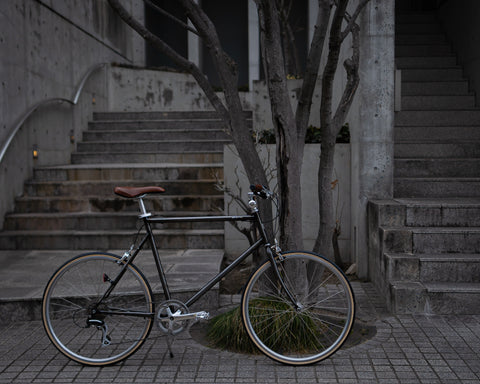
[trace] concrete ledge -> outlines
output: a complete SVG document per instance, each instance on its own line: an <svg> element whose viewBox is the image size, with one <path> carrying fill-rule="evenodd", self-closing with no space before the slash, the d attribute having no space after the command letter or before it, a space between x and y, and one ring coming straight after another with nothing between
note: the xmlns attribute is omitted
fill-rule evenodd
<svg viewBox="0 0 480 384"><path fill-rule="evenodd" d="M44 289L51 275L66 261L78 254L85 253L80 251L40 251L0 251L0 261L3 267L0 271L0 322L3 324L15 321L41 320L41 302ZM219 272L223 259L224 253L223 249L189 249L187 250L163 250L159 252L173 298L185 301L195 293L207 282ZM143 272L150 284L157 303L164 301L161 286L154 261L149 251L142 251L135 261L135 265ZM206 310L219 308L219 288L218 284L191 308L199 308ZM109 252L114 254L121 255L123 251L114 250Z"/></svg>

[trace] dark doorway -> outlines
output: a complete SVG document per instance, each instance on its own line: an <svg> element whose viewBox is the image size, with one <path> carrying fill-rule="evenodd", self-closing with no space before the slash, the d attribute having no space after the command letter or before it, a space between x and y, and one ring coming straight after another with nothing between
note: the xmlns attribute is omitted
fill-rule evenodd
<svg viewBox="0 0 480 384"><path fill-rule="evenodd" d="M153 33L161 38L171 47L186 59L188 50L187 43L187 31L183 27L173 20L162 14L145 3L145 23L147 28ZM146 46L146 65L150 67L170 67L174 68L177 66L169 58L147 43ZM175 1L169 0L153 0L154 3L172 15L186 23L187 18L183 11L182 7Z"/></svg>

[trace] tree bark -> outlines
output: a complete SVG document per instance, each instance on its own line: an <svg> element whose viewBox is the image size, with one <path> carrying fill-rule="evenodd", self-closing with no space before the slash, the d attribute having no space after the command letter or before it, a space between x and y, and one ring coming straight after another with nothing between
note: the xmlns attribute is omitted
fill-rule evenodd
<svg viewBox="0 0 480 384"><path fill-rule="evenodd" d="M289 249L303 249L303 244L301 189L301 166L303 158L304 144L304 137L297 133L295 118L290 101L287 85L287 79L281 42L279 38L280 34L280 25L279 14L275 1L263 0L256 0L259 14L262 52L264 58L266 78L270 97L273 124L275 129L277 157L277 174L281 205L279 221L280 231L280 243L282 248Z"/></svg>
<svg viewBox="0 0 480 384"><path fill-rule="evenodd" d="M329 54L322 82L322 94L320 112L322 142L321 147L320 164L318 174L318 183L320 227L314 247L314 252L320 253L332 260L334 259L333 244L332 240L337 225L334 210L332 187L332 183L334 179L334 162L336 138L345 121L359 83L358 67L359 63L359 27L354 21L369 0L362 0L355 10L353 18L349 16L346 11L349 0L339 0L333 17L329 42ZM338 64L341 46L348 34L352 34L352 56L343 63L347 74L347 83L344 89L342 96L334 114L332 105L333 91L333 85ZM346 29L341 31L343 19L348 21Z"/></svg>

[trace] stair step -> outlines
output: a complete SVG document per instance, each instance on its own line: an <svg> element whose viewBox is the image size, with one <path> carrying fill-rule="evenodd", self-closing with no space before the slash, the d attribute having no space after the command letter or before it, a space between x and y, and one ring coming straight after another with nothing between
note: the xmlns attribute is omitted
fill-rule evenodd
<svg viewBox="0 0 480 384"><path fill-rule="evenodd" d="M457 315L466 314L480 314L480 284L476 283L426 283L425 287L427 291L427 313L440 314L453 314Z"/></svg>
<svg viewBox="0 0 480 384"><path fill-rule="evenodd" d="M401 12L396 12L396 25L414 24L433 23L438 23L438 19L436 13L419 13L407 12L409 13Z"/></svg>
<svg viewBox="0 0 480 384"><path fill-rule="evenodd" d="M440 33L421 34L401 33L403 34L398 33L395 37L395 41L396 45L402 46L421 45L443 45L447 44L446 38L444 34Z"/></svg>
<svg viewBox="0 0 480 384"><path fill-rule="evenodd" d="M160 120L165 119L169 120L176 119L184 120L197 119L221 119L216 111L212 110L213 111L181 111L159 112L93 112L93 121L110 120ZM253 112L249 111L244 111L243 113L246 118L251 118Z"/></svg>
<svg viewBox="0 0 480 384"><path fill-rule="evenodd" d="M386 253L434 254L445 253L480 253L480 227L470 227L466 228L450 227L435 228L429 227L398 227L396 228L383 228L384 249Z"/></svg>
<svg viewBox="0 0 480 384"><path fill-rule="evenodd" d="M452 81L435 81L431 82L422 80L413 82L406 81L402 81L401 88L402 96L412 96L418 95L422 96L431 95L445 96L464 95L470 94L468 82L466 80Z"/></svg>
<svg viewBox="0 0 480 384"><path fill-rule="evenodd" d="M405 206L405 225L415 227L474 227L480 227L480 198L476 198L462 199L458 198L452 199L399 199L395 200Z"/></svg>
<svg viewBox="0 0 480 384"><path fill-rule="evenodd" d="M231 142L228 140L216 139L218 140L191 140L187 141L183 140L157 141L142 141L120 142L79 142L77 145L77 152L113 152L122 153L126 152L131 153L158 152L171 152L194 151L202 151L223 150L223 146Z"/></svg>
<svg viewBox="0 0 480 384"><path fill-rule="evenodd" d="M114 141L118 142L131 141L144 141L148 140L157 141L200 140L207 138L214 140L230 140L225 131L218 129L198 129L192 130L179 129L177 130L170 129L154 130L140 130L136 131L126 130L91 130L83 133L83 142L92 142L105 141L110 142Z"/></svg>
<svg viewBox="0 0 480 384"><path fill-rule="evenodd" d="M420 281L424 283L455 283L459 282L468 283L480 283L480 254L438 254L436 255L425 255L420 258Z"/></svg>
<svg viewBox="0 0 480 384"><path fill-rule="evenodd" d="M402 96L401 101L401 108L403 111L414 110L456 110L475 109L475 97L472 95L439 96L427 95L429 96Z"/></svg>
<svg viewBox="0 0 480 384"><path fill-rule="evenodd" d="M439 198L444 197L448 198L463 197L480 197L480 178L397 178L394 179L394 198L424 197Z"/></svg>
<svg viewBox="0 0 480 384"><path fill-rule="evenodd" d="M4 229L8 231L13 231L38 230L40 227L43 231L48 230L56 231L63 230L73 230L82 231L91 229L104 230L135 230L138 219L138 212L103 212L89 213L85 212L71 213L32 213L12 214L6 215L5 225ZM184 223L152 224L155 229L224 229L224 222L197 222L189 223ZM188 213L193 216L198 214L194 212Z"/></svg>
<svg viewBox="0 0 480 384"><path fill-rule="evenodd" d="M452 314L456 315L463 314L480 314L480 284L474 283L430 283L422 284L418 282L403 282L399 281L391 284L389 297L390 299L390 306L395 313L409 313L432 314L445 315Z"/></svg>
<svg viewBox="0 0 480 384"><path fill-rule="evenodd" d="M431 20L433 21L427 22L420 22L398 23L395 26L395 33L398 34L438 34L442 32L441 28L438 22Z"/></svg>
<svg viewBox="0 0 480 384"><path fill-rule="evenodd" d="M478 158L459 158L461 159L452 158L434 159L430 158L414 159L398 158L394 160L394 177L406 177L410 178L421 177L440 177L463 178L471 178L473 177L480 178L480 157Z"/></svg>
<svg viewBox="0 0 480 384"><path fill-rule="evenodd" d="M10 249L12 250L35 249L41 250L46 249L71 249L84 250L95 249L99 250L118 249L128 249L136 235L137 231L134 229L131 231L121 230L115 231L93 230L88 231L68 230L62 231L44 230L6 231L0 232L0 248L5 250ZM224 230L213 230L209 229L205 230L193 229L195 230L155 230L156 242L158 247L162 249L199 249L224 248Z"/></svg>
<svg viewBox="0 0 480 384"><path fill-rule="evenodd" d="M180 132L187 130L193 133L199 131L220 130L225 132L225 126L223 121L217 119L199 120L185 119L187 120L106 120L89 122L88 127L88 131L94 132L101 131L124 132L162 131L176 131Z"/></svg>
<svg viewBox="0 0 480 384"><path fill-rule="evenodd" d="M428 44L422 45L418 44L412 45L396 45L395 50L395 58L406 57L425 57L452 56L452 49L450 44L446 43L442 44L440 43L438 44Z"/></svg>
<svg viewBox="0 0 480 384"><path fill-rule="evenodd" d="M376 200L370 201L370 209L373 207L376 213L372 213L371 216L378 216L378 225L382 227L398 227L402 226L411 227L480 227L480 198L435 198L427 197L425 198L397 198L393 200Z"/></svg>
<svg viewBox="0 0 480 384"><path fill-rule="evenodd" d="M138 203L132 200L121 198L115 198L113 193L108 196L48 196L44 197L24 196L16 199L15 208L15 213L32 213L36 212L40 213L75 212L138 212ZM224 205L223 194L207 195L175 195L157 195L153 197L148 197L144 199L147 209L167 215L171 212L181 215L183 211L205 212L223 210Z"/></svg>
<svg viewBox="0 0 480 384"><path fill-rule="evenodd" d="M453 82L464 81L463 68L456 66L458 67L446 68L441 68L427 69L423 68L411 69L405 69L401 71L402 81L411 82Z"/></svg>
<svg viewBox="0 0 480 384"><path fill-rule="evenodd" d="M444 111L433 110L413 111L401 111L395 113L395 126L476 126L480 126L480 109L474 110Z"/></svg>
<svg viewBox="0 0 480 384"><path fill-rule="evenodd" d="M34 169L34 179L37 181L61 181L126 180L148 180L152 182L155 180L185 180L206 179L216 175L223 178L223 164L216 163L210 164L185 164L165 163L160 165L154 163L148 164L142 163L140 164L124 164L82 165L70 165L38 168Z"/></svg>
<svg viewBox="0 0 480 384"><path fill-rule="evenodd" d="M396 159L405 158L476 158L480 157L480 146L478 141L474 141L473 137L471 142L453 140L449 142L433 141L433 140L421 142L409 141L396 141L394 147L394 155Z"/></svg>
<svg viewBox="0 0 480 384"><path fill-rule="evenodd" d="M465 126L451 127L445 127L429 126L425 127L419 126L396 126L394 132L394 137L395 143L400 143L404 142L413 143L417 143L426 142L431 145L435 141L441 143L441 142L448 143L454 143L459 141L468 142L480 142L480 127Z"/></svg>
<svg viewBox="0 0 480 384"><path fill-rule="evenodd" d="M375 227L370 244L380 256L374 267L380 274L376 282L380 290L385 291L390 309L395 313L446 314L456 313L480 313L480 111L475 108L475 99L464 76L462 67L458 65L456 57L434 14L396 14L396 66L401 72L401 112L395 113L394 176L394 200L371 202L369 206L370 224Z"/></svg>
<svg viewBox="0 0 480 384"><path fill-rule="evenodd" d="M386 276L389 281L408 281L413 282L417 281L423 284L428 283L454 283L458 282L471 283L480 283L480 255L476 254L431 254L425 255L403 254L396 254L388 253L384 254L385 270Z"/></svg>
<svg viewBox="0 0 480 384"><path fill-rule="evenodd" d="M223 162L223 148L217 150L205 151L197 151L181 152L172 150L171 152L142 152L140 153L126 152L119 153L115 152L77 152L72 154L72 164L87 164L118 163L166 163L170 162L181 163L214 163Z"/></svg>
<svg viewBox="0 0 480 384"><path fill-rule="evenodd" d="M416 69L423 68L451 68L457 66L457 58L454 56L407 56L403 57L396 57L395 62L397 68L403 70L412 68Z"/></svg>
<svg viewBox="0 0 480 384"><path fill-rule="evenodd" d="M25 193L30 196L74 196L78 195L83 196L112 196L115 186L134 186L159 185L166 189L165 195L213 195L219 193L216 189L216 181L211 179L204 180L172 180L166 181L162 180L158 180L147 183L134 180L114 181L75 181L53 182L29 181L25 183Z"/></svg>

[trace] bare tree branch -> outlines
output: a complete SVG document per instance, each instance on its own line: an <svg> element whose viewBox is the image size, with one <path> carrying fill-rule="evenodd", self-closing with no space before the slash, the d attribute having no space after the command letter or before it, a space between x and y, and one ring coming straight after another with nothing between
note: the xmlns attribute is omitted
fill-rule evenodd
<svg viewBox="0 0 480 384"><path fill-rule="evenodd" d="M370 0L362 0L358 5L352 16L347 17L348 24L344 31L342 33L341 37L341 41L343 41L352 30L356 24L356 20L363 9Z"/></svg>
<svg viewBox="0 0 480 384"><path fill-rule="evenodd" d="M334 118L333 126L337 127L335 134L336 136L344 123L347 115L360 80L358 75L359 59L359 27L357 24L353 24L351 31L352 31L352 57L344 61L344 66L347 73L347 83L336 111Z"/></svg>
<svg viewBox="0 0 480 384"><path fill-rule="evenodd" d="M282 28L281 29L283 40L284 56L286 64L286 67L290 74L298 75L300 70L300 62L295 42L295 36L289 21L289 17L292 6L292 1L288 1L288 4L286 4L286 0L277 0L277 8L279 11L280 19ZM293 59L293 63L291 62Z"/></svg>
<svg viewBox="0 0 480 384"><path fill-rule="evenodd" d="M341 44L341 29L342 23L348 3L348 0L339 0L338 4L335 10L330 30L329 47L329 53L322 80L322 90L320 115L322 134L322 139L327 135L331 135L330 129L332 114L332 107L333 87L335 75L339 59Z"/></svg>
<svg viewBox="0 0 480 384"><path fill-rule="evenodd" d="M158 12L180 25L180 26L193 33L197 35L199 35L198 34L197 30L191 27L186 23L174 16L157 5L150 0L143 0L143 1Z"/></svg>
<svg viewBox="0 0 480 384"><path fill-rule="evenodd" d="M195 64L189 61L179 54L161 39L152 33L129 14L127 10L123 7L119 0L108 0L109 3L122 19L140 35L147 41L173 60L180 68L192 74L218 113L227 121L229 120L227 110L220 99L215 92L205 76Z"/></svg>
<svg viewBox="0 0 480 384"><path fill-rule="evenodd" d="M332 8L333 4L331 0L319 0L319 9L311 44L306 63L306 67L299 99L295 116L298 136L304 141L311 110L312 100L313 94L316 86L320 63L327 33Z"/></svg>
<svg viewBox="0 0 480 384"><path fill-rule="evenodd" d="M199 33L205 45L209 51L219 78L222 84L225 96L230 110L241 115L242 107L238 95L238 72L237 65L223 49L219 38L216 32L216 28L200 6L192 0L178 0L185 9L189 18ZM230 119L229 123L232 127L232 132L234 129L235 122Z"/></svg>

